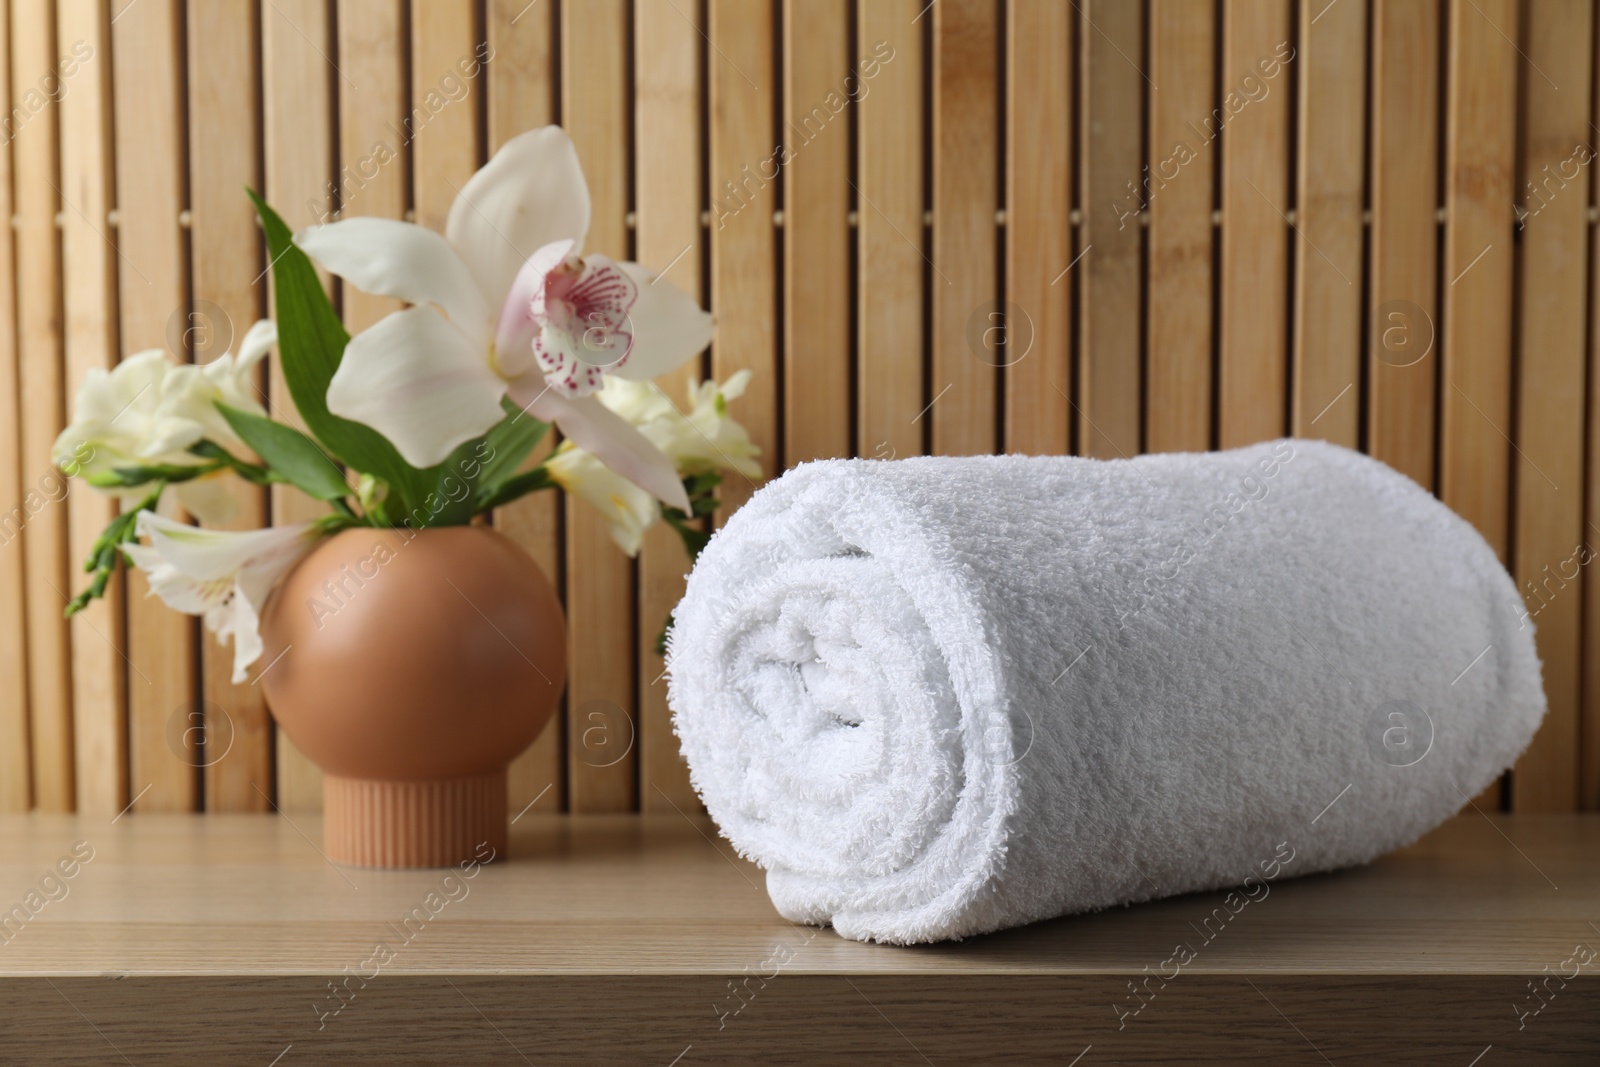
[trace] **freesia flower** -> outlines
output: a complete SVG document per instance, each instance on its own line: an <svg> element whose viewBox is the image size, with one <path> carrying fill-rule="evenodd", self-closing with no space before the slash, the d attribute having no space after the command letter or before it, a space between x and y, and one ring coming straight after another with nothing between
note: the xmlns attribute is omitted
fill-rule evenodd
<svg viewBox="0 0 1600 1067"><path fill-rule="evenodd" d="M254 396L253 371L276 341L276 328L269 319L255 323L243 338L237 359L228 353L203 366L176 363L160 350L147 350L128 357L110 371L97 368L87 374L74 402L72 423L63 430L52 447L52 460L71 476L88 476L140 466L196 466L209 462L187 450L205 438L229 448L242 445L216 407L218 401L258 415L266 414ZM222 483L225 470L177 483L173 487L184 507L203 521L220 522L229 518L237 502ZM120 486L111 491L127 503L147 495L147 487Z"/></svg>
<svg viewBox="0 0 1600 1067"><path fill-rule="evenodd" d="M752 373L743 369L720 385L711 380L690 384L688 415L679 411L656 385L611 378L600 395L606 406L639 428L646 437L673 461L680 477L720 469L731 469L752 480L763 477L756 459L760 453L744 426L729 416L727 402L743 395Z"/></svg>
<svg viewBox="0 0 1600 1067"><path fill-rule="evenodd" d="M557 424L568 439L668 505L688 506L674 466L644 436L592 396L609 380L646 380L675 368L710 344L711 320L693 299L638 265L580 253L590 220L590 198L575 149L565 132L554 125L512 138L464 185L451 208L443 236L413 224L377 218L354 218L302 230L294 240L314 260L362 290L412 303L352 338L326 395L330 411L378 429L416 467L441 463L454 447L486 431L503 417L501 402L506 395L535 417Z"/></svg>
<svg viewBox="0 0 1600 1067"><path fill-rule="evenodd" d="M612 540L631 557L637 555L642 543L643 532L659 518L659 506L650 495L609 468L590 452L565 443L545 464L549 477L565 490L596 508L606 520Z"/></svg>
<svg viewBox="0 0 1600 1067"><path fill-rule="evenodd" d="M131 561L148 574L152 593L176 611L203 617L206 627L223 639L232 638L234 649L233 683L247 679L247 668L261 656L263 646L258 630L259 614L275 584L321 537L324 529L316 522L239 532L207 530L180 523L147 510L138 513L137 532L149 539L149 545L125 544L121 548Z"/></svg>
<svg viewBox="0 0 1600 1067"><path fill-rule="evenodd" d="M750 378L750 371L740 371L720 386L712 381L692 384L689 389L690 411L685 416L655 384L610 377L598 395L603 404L630 423L673 462L680 478L717 469L732 469L753 480L763 475L754 457L760 454L744 427L728 415L727 401L741 396ZM590 453L567 442L545 465L554 482L598 509L607 520L612 538L630 557L637 554L644 533L661 515L650 496L611 471Z"/></svg>

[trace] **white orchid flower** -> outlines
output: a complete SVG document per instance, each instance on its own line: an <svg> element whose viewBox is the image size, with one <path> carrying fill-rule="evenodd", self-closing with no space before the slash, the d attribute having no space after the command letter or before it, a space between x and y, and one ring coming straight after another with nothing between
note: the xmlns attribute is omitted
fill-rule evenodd
<svg viewBox="0 0 1600 1067"><path fill-rule="evenodd" d="M259 658L264 647L258 630L260 612L276 582L321 538L324 529L316 522L239 532L207 530L174 521L145 510L137 518L137 533L148 538L150 545L126 544L121 547L131 561L148 574L152 593L176 611L203 617L206 627L223 639L232 638L234 649L233 683L241 683L248 677L247 668Z"/></svg>
<svg viewBox="0 0 1600 1067"><path fill-rule="evenodd" d="M635 556L641 547L644 531L656 522L660 515L658 504L649 494L611 469L586 450L564 443L544 465L551 479L567 491L597 509L606 520L612 540L630 557Z"/></svg>
<svg viewBox="0 0 1600 1067"><path fill-rule="evenodd" d="M52 462L72 476L87 476L139 466L196 466L210 462L187 451L204 438L230 448L243 447L216 407L218 401L258 415L266 414L256 399L252 373L276 341L276 327L269 319L256 322L244 336L237 359L228 353L203 366L176 363L160 350L146 350L129 357L109 371L97 368L87 374L74 401L73 422L62 431L52 447ZM228 520L237 504L224 482L227 471L219 471L173 485L181 505L205 523ZM111 491L127 504L146 496L147 488L120 486Z"/></svg>
<svg viewBox="0 0 1600 1067"><path fill-rule="evenodd" d="M536 417L556 424L566 437L638 486L675 507L688 504L673 464L642 435L592 396L612 378L644 380L674 369L710 344L712 319L692 299L638 265L580 253L590 220L590 198L575 149L564 130L551 126L514 137L458 191L443 236L418 225L377 218L354 218L302 230L294 240L313 260L362 290L412 303L352 338L327 393L329 411L378 429L413 466L430 467L502 419L505 395Z"/></svg>

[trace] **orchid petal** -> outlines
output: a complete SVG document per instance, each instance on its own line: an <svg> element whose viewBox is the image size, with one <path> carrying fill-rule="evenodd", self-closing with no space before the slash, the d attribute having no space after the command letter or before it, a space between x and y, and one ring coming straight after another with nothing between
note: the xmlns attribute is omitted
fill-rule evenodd
<svg viewBox="0 0 1600 1067"><path fill-rule="evenodd" d="M450 208L445 235L470 267L486 297L495 305L510 291L519 271L535 252L556 241L567 239L580 246L589 226L591 205L583 172L570 137L560 127L548 126L513 137L466 183Z"/></svg>
<svg viewBox="0 0 1600 1067"><path fill-rule="evenodd" d="M457 328L481 344L486 344L491 307L474 278L474 274L447 239L421 226L389 219L360 217L300 230L294 242L320 264L365 292L392 297L419 305L433 303L445 312Z"/></svg>
<svg viewBox="0 0 1600 1067"><path fill-rule="evenodd" d="M688 512L689 501L673 462L633 426L607 408L596 397L568 398L551 389L547 389L522 406L536 417L557 424L563 434L577 446L591 452L607 466L668 505Z"/></svg>
<svg viewBox="0 0 1600 1067"><path fill-rule="evenodd" d="M546 285L532 306L534 318L543 324L532 348L549 385L569 397L586 396L602 387L605 373L625 363L633 347L631 312L638 295L634 281L606 256L594 255L559 268L549 275Z"/></svg>
<svg viewBox="0 0 1600 1067"><path fill-rule="evenodd" d="M634 380L646 380L668 373L705 349L712 341L713 319L690 296L652 272L634 263L625 262L617 264L635 283L638 294L629 314L631 321L632 347L625 359L613 366L605 368L607 373Z"/></svg>
<svg viewBox="0 0 1600 1067"><path fill-rule="evenodd" d="M496 364L506 378L517 378L534 364L533 341L541 329L536 317L543 312L545 283L548 275L563 263L576 247L574 240L566 239L543 246L528 259L519 270L504 301L497 326L495 342Z"/></svg>
<svg viewBox="0 0 1600 1067"><path fill-rule="evenodd" d="M420 306L393 313L351 339L326 395L330 412L369 425L386 436L408 463L423 469L441 463L456 446L485 432L504 416L499 403L507 387L488 365L486 349L429 306Z"/></svg>

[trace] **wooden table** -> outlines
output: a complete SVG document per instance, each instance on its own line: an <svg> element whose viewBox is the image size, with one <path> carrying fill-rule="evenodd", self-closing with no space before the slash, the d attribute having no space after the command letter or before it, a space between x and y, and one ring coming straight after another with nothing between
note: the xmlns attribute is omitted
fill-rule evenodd
<svg viewBox="0 0 1600 1067"><path fill-rule="evenodd" d="M1369 868L1279 883L1206 941L1199 930L1223 894L1200 894L948 944L906 949L855 943L780 919L769 904L760 871L738 859L705 822L672 817L524 817L514 828L509 860L468 871L387 872L333 867L319 853L319 825L307 816L29 816L0 818L0 910L20 905L0 934L0 1062L110 1064L516 1063L549 1064L1030 1063L1443 1064L1600 1063L1600 816L1466 816ZM1178 941L1199 949L1174 978L1146 977L1164 971Z"/></svg>

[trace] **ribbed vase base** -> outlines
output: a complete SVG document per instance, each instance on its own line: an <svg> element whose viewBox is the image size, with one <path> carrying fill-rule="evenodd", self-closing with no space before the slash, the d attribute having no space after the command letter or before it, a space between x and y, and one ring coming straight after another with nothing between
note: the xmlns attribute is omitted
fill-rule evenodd
<svg viewBox="0 0 1600 1067"><path fill-rule="evenodd" d="M383 780L342 778L327 773L324 777L324 848L330 861L373 868L416 868L453 866L471 859L482 861L505 854L508 833L507 772L503 769L460 778L417 780Z"/></svg>

